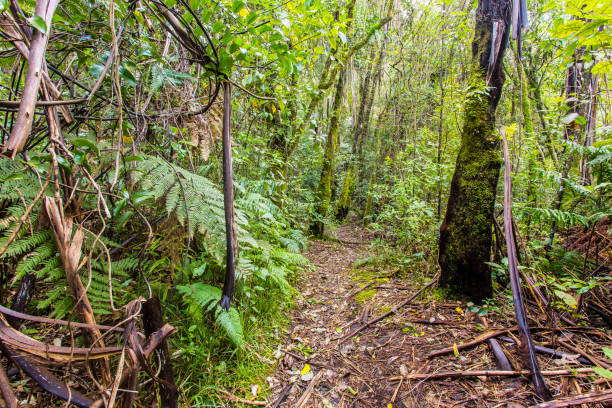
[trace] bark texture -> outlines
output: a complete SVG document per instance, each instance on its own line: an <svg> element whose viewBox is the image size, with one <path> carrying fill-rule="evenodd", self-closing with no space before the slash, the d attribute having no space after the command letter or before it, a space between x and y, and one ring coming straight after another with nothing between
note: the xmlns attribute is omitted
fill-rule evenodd
<svg viewBox="0 0 612 408"><path fill-rule="evenodd" d="M492 295L492 287L490 269L486 263L490 260L492 240L492 220L501 162L499 150L500 140L494 131L495 111L500 98L504 80L502 61L509 37L511 4L510 0L479 0L476 15L474 38L472 44L472 64L470 76L470 90L466 96L464 120L461 144L452 180L446 214L440 229L439 262L441 268L440 287L446 296L464 298L479 301Z"/></svg>
<svg viewBox="0 0 612 408"><path fill-rule="evenodd" d="M317 237L322 237L324 230L324 219L328 214L331 198L331 182L334 165L336 145L338 140L339 130L339 121L342 107L342 103L344 80L344 74L340 73L335 94L328 133L319 183L316 194L316 204L314 216L310 226L310 232Z"/></svg>

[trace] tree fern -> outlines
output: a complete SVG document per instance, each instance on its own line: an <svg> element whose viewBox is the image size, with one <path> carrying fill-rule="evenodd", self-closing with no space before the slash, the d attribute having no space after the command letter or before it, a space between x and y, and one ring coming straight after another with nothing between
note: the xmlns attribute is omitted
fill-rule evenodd
<svg viewBox="0 0 612 408"><path fill-rule="evenodd" d="M550 223L554 222L560 226L569 227L579 225L589 226L591 222L589 218L575 213L547 208L543 208L525 207L523 210L526 214L531 215L534 221L541 221Z"/></svg>
<svg viewBox="0 0 612 408"><path fill-rule="evenodd" d="M155 199L162 202L167 212L174 215L182 226L189 226L189 235L194 236L196 233L203 243L205 249L221 264L225 253L225 223L223 203L223 196L220 190L207 178L170 164L161 158L146 156L144 160L138 162L134 175L134 179L142 190L148 190ZM246 230L248 220L238 204L235 210L238 240L241 244L253 246L256 242Z"/></svg>

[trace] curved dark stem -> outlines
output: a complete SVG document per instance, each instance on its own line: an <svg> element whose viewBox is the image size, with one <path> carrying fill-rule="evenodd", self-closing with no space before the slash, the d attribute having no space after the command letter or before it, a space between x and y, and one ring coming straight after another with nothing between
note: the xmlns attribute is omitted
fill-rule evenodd
<svg viewBox="0 0 612 408"><path fill-rule="evenodd" d="M537 359L527 320L525 304L522 292L517 261L516 248L513 240L514 235L512 223L511 198L511 180L510 163L508 147L505 135L503 129L501 130L505 164L504 181L504 225L511 285L513 299L518 329L519 327L519 342L518 347L519 355L524 365L532 371L532 379L538 396L545 400L551 400L552 396L542 376Z"/></svg>
<svg viewBox="0 0 612 408"><path fill-rule="evenodd" d="M34 274L26 273L22 279L18 290L16 295L14 296L12 306L11 305L12 310L20 312L24 312L32 297L36 278ZM16 317L8 316L7 319L13 328L19 329L20 324L21 326L22 319Z"/></svg>
<svg viewBox="0 0 612 408"><path fill-rule="evenodd" d="M232 299L234 293L235 279L236 236L234 222L233 189L232 161L231 150L230 126L231 114L231 84L228 82L224 82L224 106L222 139L223 151L223 171L224 193L225 222L226 226L226 243L227 253L225 281L221 303L221 307L227 310L230 308Z"/></svg>

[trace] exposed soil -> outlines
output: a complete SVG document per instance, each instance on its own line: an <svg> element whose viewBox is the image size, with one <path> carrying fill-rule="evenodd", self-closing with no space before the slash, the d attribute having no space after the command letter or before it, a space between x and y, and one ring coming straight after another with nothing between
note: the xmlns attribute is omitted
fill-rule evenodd
<svg viewBox="0 0 612 408"><path fill-rule="evenodd" d="M298 285L301 295L293 311L292 324L285 345L278 350L279 363L275 375L268 378L273 391L269 399L271 407L525 407L539 402L527 377L464 377L452 379L399 379L414 373L434 373L442 371L496 370L496 361L487 340L476 346L430 359L426 356L431 352L472 340L492 330L513 328L514 324L511 306L490 311L483 318L469 311L465 304L434 300L433 289L428 289L396 313L367 327L351 337L345 337L366 322L400 304L425 286L432 279L434 272L413 270L401 278L393 268L362 261L373 254L369 243L374 237L357 226L340 226L334 234L335 240L312 241L306 254L316 268L304 274ZM558 360L546 355L539 356L541 368L547 371L590 367L579 362L577 350L605 362L601 347L610 345L610 330L562 327L538 311L536 306L529 306L536 344L563 350L566 356ZM547 384L556 397L571 395L610 388L610 384L595 374L574 373L566 375L546 376ZM514 345L500 341L514 369L520 369ZM574 347L575 351L559 348L559 340ZM558 330L548 330L552 323ZM601 406L595 403L587 406Z"/></svg>

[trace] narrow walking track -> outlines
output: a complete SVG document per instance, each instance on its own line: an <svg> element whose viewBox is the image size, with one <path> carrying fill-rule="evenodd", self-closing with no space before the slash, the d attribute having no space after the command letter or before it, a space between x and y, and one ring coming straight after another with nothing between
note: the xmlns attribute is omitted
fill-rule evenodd
<svg viewBox="0 0 612 408"><path fill-rule="evenodd" d="M353 264L369 255L369 242L373 237L353 226L340 226L334 235L339 241L312 241L305 254L314 266L297 285L301 290L301 296L294 307L293 322L285 350L285 354L279 365L276 377L283 380L282 385L270 399L283 407L348 406L385 406L390 400L391 384L378 383L370 380L396 374L385 361L378 361L376 354L389 339L384 336L378 337L375 345L365 341L347 341L338 345L338 338L370 319L371 308L361 304L354 298L366 290L359 291L365 282L353 274ZM368 288L378 283L372 280Z"/></svg>
<svg viewBox="0 0 612 408"><path fill-rule="evenodd" d="M529 394L523 381L485 380L392 381L392 377L415 372L431 372L443 369L463 370L476 368L495 369L494 359L485 357L489 354L485 344L457 356L448 356L430 361L425 358L430 352L477 336L474 317L464 313L457 302L437 302L426 292L396 313L347 338L347 334L406 300L429 282L435 271L411 271L411 276L399 278L397 270L386 270L384 263L368 262L376 257L369 244L375 237L358 226L340 226L334 234L335 240L312 241L305 254L314 265L313 269L304 273L297 285L301 294L292 312L292 323L284 343L277 352L279 362L275 374L267 379L273 391L268 400L270 407L332 407L336 408L363 407L458 407L484 407L523 399L519 395Z"/></svg>

